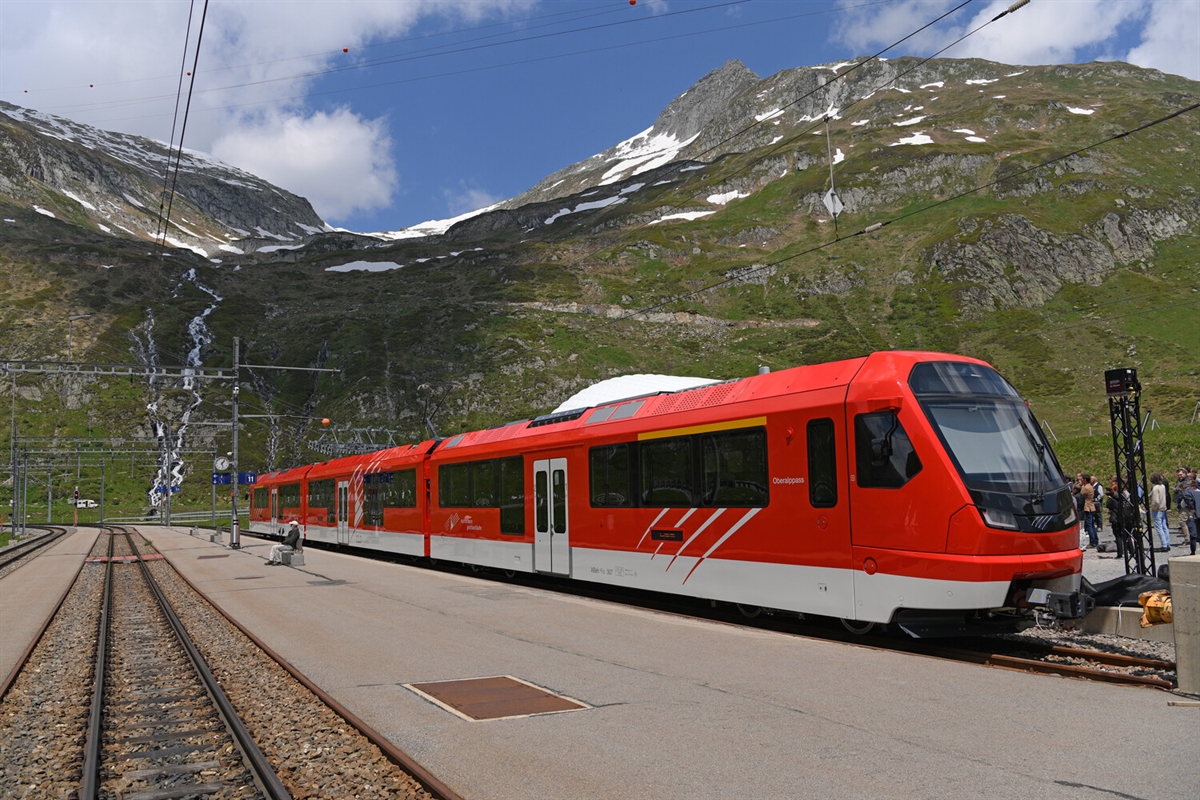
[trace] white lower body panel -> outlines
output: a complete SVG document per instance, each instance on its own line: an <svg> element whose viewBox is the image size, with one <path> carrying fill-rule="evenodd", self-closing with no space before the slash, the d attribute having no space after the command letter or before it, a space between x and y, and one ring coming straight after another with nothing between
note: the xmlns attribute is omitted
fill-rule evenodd
<svg viewBox="0 0 1200 800"><path fill-rule="evenodd" d="M507 570L526 572L533 572L533 544L525 541L503 541L437 536L430 535L430 558Z"/></svg>
<svg viewBox="0 0 1200 800"><path fill-rule="evenodd" d="M853 617L853 580L849 570L707 558L697 567L700 558L659 554L652 556L644 552L612 551L587 548L572 548L572 578L612 585L726 601L740 604L837 617Z"/></svg>

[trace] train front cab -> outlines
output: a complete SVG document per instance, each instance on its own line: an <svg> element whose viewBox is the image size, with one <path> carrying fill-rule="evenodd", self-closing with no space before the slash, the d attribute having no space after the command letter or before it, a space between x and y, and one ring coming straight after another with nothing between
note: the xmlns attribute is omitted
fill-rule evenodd
<svg viewBox="0 0 1200 800"><path fill-rule="evenodd" d="M847 454L851 503L855 618L860 621L895 622L912 636L951 635L1028 627L1036 609L1062 619L1083 616L1089 602L1079 592L1082 555L1078 547L1078 527L1068 483L1027 406L1008 383L984 362L933 354L885 353L871 355L849 387L846 404Z"/></svg>

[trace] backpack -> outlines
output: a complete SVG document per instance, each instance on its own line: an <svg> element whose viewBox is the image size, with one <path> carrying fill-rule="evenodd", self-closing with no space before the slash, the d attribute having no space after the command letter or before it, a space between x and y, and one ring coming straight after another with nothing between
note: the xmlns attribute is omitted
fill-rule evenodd
<svg viewBox="0 0 1200 800"><path fill-rule="evenodd" d="M1195 495L1192 491L1188 490L1183 493L1181 501L1181 507L1183 511L1194 515L1196 511L1196 500Z"/></svg>

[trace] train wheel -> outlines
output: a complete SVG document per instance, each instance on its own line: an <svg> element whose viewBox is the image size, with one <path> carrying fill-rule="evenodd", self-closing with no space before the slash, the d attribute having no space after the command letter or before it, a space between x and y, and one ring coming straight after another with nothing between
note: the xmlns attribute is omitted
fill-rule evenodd
<svg viewBox="0 0 1200 800"><path fill-rule="evenodd" d="M846 630L856 635L865 635L873 631L877 623L863 621L851 620L842 618L841 621Z"/></svg>
<svg viewBox="0 0 1200 800"><path fill-rule="evenodd" d="M744 616L752 619L760 615L762 608L755 606L745 606L741 604L737 604L737 607L740 613Z"/></svg>
<svg viewBox="0 0 1200 800"><path fill-rule="evenodd" d="M516 574L514 570L504 570L503 573L506 577L510 579L514 578Z"/></svg>
<svg viewBox="0 0 1200 800"><path fill-rule="evenodd" d="M480 572L481 568L479 565L475 564L469 564L471 571L476 573Z"/></svg>

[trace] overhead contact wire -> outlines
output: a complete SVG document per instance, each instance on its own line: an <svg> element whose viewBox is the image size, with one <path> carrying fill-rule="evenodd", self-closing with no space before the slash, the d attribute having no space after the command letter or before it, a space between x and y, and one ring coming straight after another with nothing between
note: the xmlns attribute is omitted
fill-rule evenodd
<svg viewBox="0 0 1200 800"><path fill-rule="evenodd" d="M186 59L190 37L190 31L194 10L194 0L189 3L189 13L185 33L185 41L181 58L171 133L168 142L168 156L164 165L163 188L160 198L160 202L156 227L155 240L164 235L166 230L163 213L166 202L170 177L170 153L174 143L175 132L178 119L180 100L182 96L182 86L186 65Z"/></svg>

